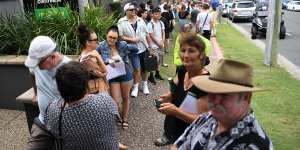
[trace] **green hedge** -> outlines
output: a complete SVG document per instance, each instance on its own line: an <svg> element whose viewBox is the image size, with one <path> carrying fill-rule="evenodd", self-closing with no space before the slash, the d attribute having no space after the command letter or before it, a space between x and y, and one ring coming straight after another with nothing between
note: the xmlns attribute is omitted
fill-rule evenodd
<svg viewBox="0 0 300 150"><path fill-rule="evenodd" d="M85 9L85 16L80 16L78 12L73 11L68 7L66 7L68 13L67 17L62 15L61 13L53 12L46 15L41 19L37 17L33 14L29 13L24 16L4 16L0 17L0 55L26 55L30 42L35 36L42 35L47 35L52 37L58 42L60 47L60 51L64 54L71 55L79 53L79 44L78 40L76 36L76 29L81 22L85 23L90 27L95 30L101 40L105 38L106 29L117 22L117 18L112 14L108 14L103 8L99 7L92 7Z"/></svg>

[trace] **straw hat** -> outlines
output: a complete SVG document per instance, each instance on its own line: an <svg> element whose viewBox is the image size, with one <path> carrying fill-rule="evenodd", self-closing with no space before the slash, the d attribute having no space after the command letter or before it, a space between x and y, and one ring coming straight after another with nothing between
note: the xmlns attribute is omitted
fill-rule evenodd
<svg viewBox="0 0 300 150"><path fill-rule="evenodd" d="M250 65L240 62L232 60L226 59L223 59L219 60L209 76L199 76L195 77L191 80L196 87L206 92L211 93L228 93L245 92L258 91L262 91L262 89L255 87L253 87L252 82L252 68Z"/></svg>

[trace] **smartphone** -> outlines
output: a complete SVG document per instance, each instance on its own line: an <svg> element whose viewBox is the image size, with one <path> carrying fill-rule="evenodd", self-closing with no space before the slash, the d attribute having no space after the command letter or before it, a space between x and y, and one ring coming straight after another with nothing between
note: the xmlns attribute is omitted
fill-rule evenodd
<svg viewBox="0 0 300 150"><path fill-rule="evenodd" d="M154 101L153 99L153 103L154 105L157 109L161 107L161 105L163 102L159 100L155 99Z"/></svg>

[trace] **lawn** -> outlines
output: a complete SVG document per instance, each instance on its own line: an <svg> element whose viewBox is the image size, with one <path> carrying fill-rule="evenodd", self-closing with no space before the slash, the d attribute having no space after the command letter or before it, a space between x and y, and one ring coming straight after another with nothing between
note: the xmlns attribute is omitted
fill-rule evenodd
<svg viewBox="0 0 300 150"><path fill-rule="evenodd" d="M254 69L254 85L270 90L268 91L255 93L252 99L252 107L259 121L272 140L275 148L281 150L293 150L300 149L300 82L291 76L282 68L278 66L271 68L263 65L263 51L254 45L240 33L228 24L222 24L218 26L217 40L224 54L224 57L241 61L252 65Z"/></svg>
<svg viewBox="0 0 300 150"><path fill-rule="evenodd" d="M254 85L267 89L269 91L253 93L252 102L252 107L257 118L272 140L275 149L282 150L300 150L300 82L291 76L282 68L278 66L270 68L263 65L263 51L254 45L243 35L228 24L222 24L218 26L217 40L224 54L224 57L241 61L252 65L254 69ZM175 73L175 65L173 65L173 53L171 47L171 52L165 56L165 62L170 65L166 68L162 67L161 69L164 77L173 77ZM177 33L176 30L173 34L173 43L175 40L174 38Z"/></svg>

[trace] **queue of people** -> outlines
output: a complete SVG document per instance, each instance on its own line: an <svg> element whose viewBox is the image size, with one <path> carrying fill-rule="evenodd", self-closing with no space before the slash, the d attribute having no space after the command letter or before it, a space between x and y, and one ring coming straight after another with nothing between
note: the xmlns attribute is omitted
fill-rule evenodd
<svg viewBox="0 0 300 150"><path fill-rule="evenodd" d="M165 115L163 135L154 141L155 146L171 145L172 150L180 149L184 150L195 149L274 149L271 141L256 119L250 105L252 92L263 90L253 86L251 81L252 73L252 68L247 64L233 60L225 59L219 60L211 72L204 67L210 63L209 58L211 47L209 40L213 29L213 18L209 11L209 4L203 3L200 10L197 3L180 3L176 6L167 1L162 1L160 7L153 7L151 1L146 4L141 4L139 9L134 3L127 3L124 7L125 16L120 18L117 24L108 28L106 34L106 39L99 43L97 33L82 23L77 29L79 42L81 46L81 53L76 63L58 52L57 43L51 38L47 36L38 36L31 41L25 65L29 68L33 80L34 90L33 102L38 104L40 111L39 116L35 119L27 146L27 150L36 149L51 149L56 146L57 141L61 141L62 149L126 149L127 147L119 142L117 131L117 124L126 130L131 126L128 120L129 116L130 96L137 99L140 88L145 96L151 93L147 82L156 83L155 79L164 80L160 73L160 66L169 67L164 62L164 55L169 52L170 44L170 35L174 26L174 19L179 19L180 32L176 40L174 50L174 60L177 67L174 78L168 82L172 85L170 90L160 96L157 111ZM150 55L156 58L157 64L154 70L147 70L144 61ZM193 9L196 14L192 23L188 20L192 15ZM151 72L155 70L155 75Z"/></svg>

